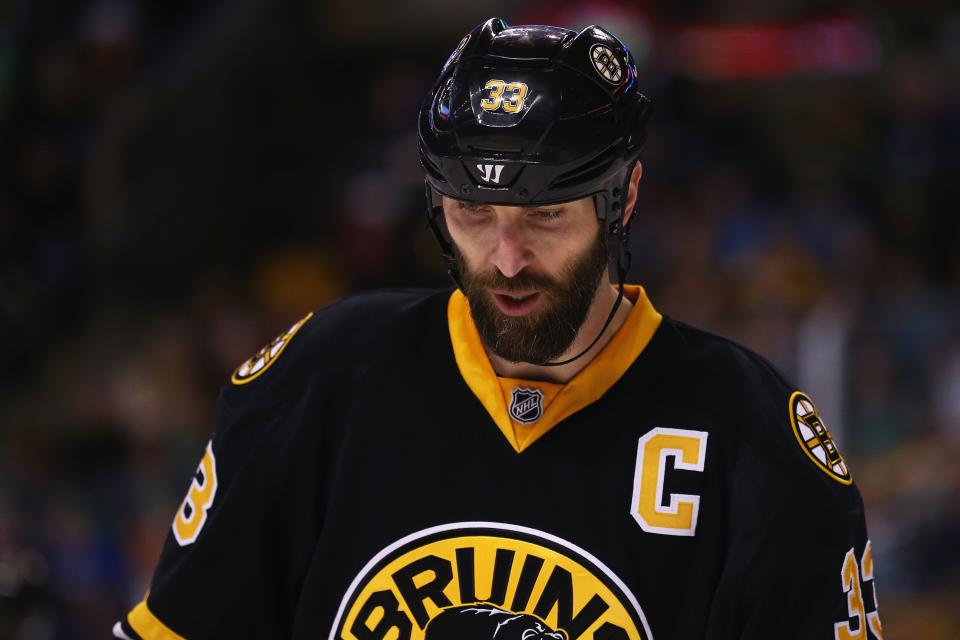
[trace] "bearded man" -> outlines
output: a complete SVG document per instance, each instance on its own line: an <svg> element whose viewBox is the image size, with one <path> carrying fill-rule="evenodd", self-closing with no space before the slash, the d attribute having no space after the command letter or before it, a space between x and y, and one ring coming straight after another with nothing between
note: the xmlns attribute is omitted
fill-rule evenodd
<svg viewBox="0 0 960 640"><path fill-rule="evenodd" d="M457 287L452 290L375 293L351 298L306 317L240 367L221 395L218 424L173 525L148 594L114 630L119 638L424 638L509 637L688 640L881 638L872 559L859 492L813 401L759 356L742 347L657 313L641 287L629 284L629 228L635 217L649 104L629 50L603 28L511 27L495 17L467 33L446 62L420 113L417 133L426 180L427 216Z"/></svg>

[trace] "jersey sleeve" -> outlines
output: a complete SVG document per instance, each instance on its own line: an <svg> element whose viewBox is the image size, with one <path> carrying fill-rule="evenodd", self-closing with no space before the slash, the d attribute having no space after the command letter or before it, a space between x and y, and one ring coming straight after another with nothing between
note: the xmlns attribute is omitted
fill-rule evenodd
<svg viewBox="0 0 960 640"><path fill-rule="evenodd" d="M216 426L172 522L146 596L114 627L114 637L140 639L253 637L262 638L290 637L283 621L291 621L302 576L309 562L322 519L324 497L320 480L322 462L317 459L321 447L323 400L312 384L294 385L276 370L248 385L236 375L222 392L218 404Z"/></svg>
<svg viewBox="0 0 960 640"><path fill-rule="evenodd" d="M877 604L871 543L867 536L862 503L854 485L841 489L848 497L826 505L822 497L799 488L787 489L775 496L765 495L771 487L742 487L742 495L755 497L755 512L744 516L731 533L730 549L714 607L711 639L759 640L769 638L823 640L883 640Z"/></svg>
<svg viewBox="0 0 960 640"><path fill-rule="evenodd" d="M728 479L729 502L728 552L710 620L710 640L757 640L771 638L814 640L883 640L877 604L871 543L868 537L862 499L847 465L810 397L777 378L758 394L765 399L753 401L761 407L743 416L746 423Z"/></svg>

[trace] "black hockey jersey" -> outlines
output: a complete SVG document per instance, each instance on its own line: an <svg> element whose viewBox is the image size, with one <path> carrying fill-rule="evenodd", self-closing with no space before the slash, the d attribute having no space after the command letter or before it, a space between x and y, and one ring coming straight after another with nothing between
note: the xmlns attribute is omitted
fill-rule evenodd
<svg viewBox="0 0 960 640"><path fill-rule="evenodd" d="M305 318L238 369L220 396L217 427L175 518L146 598L113 628L119 638L230 638L495 640L881 639L870 548L859 493L812 400L789 384L764 360L740 346L656 313L640 287L627 288L634 306L627 320L599 355L567 384L499 378L491 368L461 292L380 292L349 299Z"/></svg>

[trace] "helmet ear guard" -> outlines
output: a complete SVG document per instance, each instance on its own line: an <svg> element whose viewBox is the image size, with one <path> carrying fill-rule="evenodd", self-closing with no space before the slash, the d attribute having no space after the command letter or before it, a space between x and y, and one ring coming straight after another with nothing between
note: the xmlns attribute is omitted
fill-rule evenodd
<svg viewBox="0 0 960 640"><path fill-rule="evenodd" d="M624 210L629 195L630 181L634 163L625 167L622 178L614 180L614 184L620 184L607 191L601 191L594 195L594 203L598 217L605 230L608 246L609 261L608 270L610 280L622 287L625 282L632 260L632 255L629 248L629 229L634 217L632 211L626 214Z"/></svg>

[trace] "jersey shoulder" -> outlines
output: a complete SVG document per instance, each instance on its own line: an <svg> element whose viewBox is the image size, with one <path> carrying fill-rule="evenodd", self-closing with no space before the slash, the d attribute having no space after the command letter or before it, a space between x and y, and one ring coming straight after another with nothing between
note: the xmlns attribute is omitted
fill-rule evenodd
<svg viewBox="0 0 960 640"><path fill-rule="evenodd" d="M790 391L794 385L766 358L733 340L665 316L660 337L668 349L670 362L683 370L693 384L700 384L705 388L700 391L712 391L732 399L745 394L754 398L758 393L762 397L777 396Z"/></svg>
<svg viewBox="0 0 960 640"><path fill-rule="evenodd" d="M673 319L664 318L660 346L668 377L683 382L678 385L690 404L698 406L703 414L714 416L726 438L736 450L732 457L753 463L759 473L762 468L771 479L779 478L785 482L817 485L831 493L841 493L853 483L851 473L827 425L827 421L809 394L798 387L767 359L737 342Z"/></svg>
<svg viewBox="0 0 960 640"><path fill-rule="evenodd" d="M255 402L265 397L271 398L301 389L319 376L335 376L347 370L361 370L385 361L408 359L417 354L418 343L446 330L446 306L451 290L404 289L374 291L351 296L304 316L241 364L233 373L224 390L225 399L240 402Z"/></svg>

